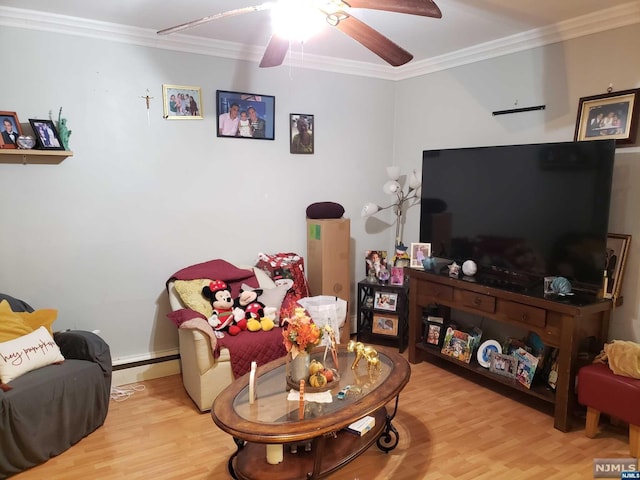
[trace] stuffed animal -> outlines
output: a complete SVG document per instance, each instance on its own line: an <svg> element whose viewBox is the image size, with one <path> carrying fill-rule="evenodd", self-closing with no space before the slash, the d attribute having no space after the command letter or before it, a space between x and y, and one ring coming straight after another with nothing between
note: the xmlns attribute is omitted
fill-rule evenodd
<svg viewBox="0 0 640 480"><path fill-rule="evenodd" d="M233 302L229 288L225 282L217 280L212 282L207 286L203 287L202 291L202 295L210 301L213 308L213 315L209 317L208 322L216 332L221 332L226 329L230 335L236 335L246 328L246 321L234 323Z"/></svg>
<svg viewBox="0 0 640 480"><path fill-rule="evenodd" d="M274 326L273 320L265 316L264 311L265 306L262 302L258 301L258 297L264 292L260 289L246 291L241 289L239 295L234 301L234 316L237 322L246 321L246 329L253 332L263 330L267 331L271 330Z"/></svg>

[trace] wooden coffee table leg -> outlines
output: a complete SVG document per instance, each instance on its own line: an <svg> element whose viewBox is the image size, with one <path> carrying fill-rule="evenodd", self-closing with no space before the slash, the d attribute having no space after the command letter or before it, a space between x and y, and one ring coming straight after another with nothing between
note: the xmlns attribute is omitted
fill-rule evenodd
<svg viewBox="0 0 640 480"><path fill-rule="evenodd" d="M246 443L245 441L235 437L233 437L234 443L236 444L237 450L233 453L229 459L228 464L228 471L232 478L235 480L238 478L235 473L235 468L234 470L233 462L235 458L238 454L244 447Z"/></svg>
<svg viewBox="0 0 640 480"><path fill-rule="evenodd" d="M396 398L394 410L391 415L387 414L385 422L385 428L377 441L378 448L384 452L387 453L396 448L396 447L399 442L399 434L396 428L391 424L397 412L399 400L399 394Z"/></svg>

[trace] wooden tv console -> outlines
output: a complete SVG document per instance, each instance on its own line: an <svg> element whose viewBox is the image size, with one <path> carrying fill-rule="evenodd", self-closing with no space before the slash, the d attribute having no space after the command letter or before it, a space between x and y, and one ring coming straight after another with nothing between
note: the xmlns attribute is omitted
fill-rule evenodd
<svg viewBox="0 0 640 480"><path fill-rule="evenodd" d="M578 347L582 339L593 335L600 347L607 338L612 304L610 300L598 300L577 305L546 299L543 295L535 296L517 293L439 274L407 268L409 279L409 325L408 358L414 364L433 357L439 357L495 381L554 404L554 427L567 433L571 428L571 418L575 403L574 387L577 370ZM512 379L494 374L477 364L474 357L469 365L441 353L439 349L427 345L422 341L423 331L422 309L434 304L478 315L522 328L537 333L548 347L558 347L558 376L555 393L551 389L533 386L530 390Z"/></svg>

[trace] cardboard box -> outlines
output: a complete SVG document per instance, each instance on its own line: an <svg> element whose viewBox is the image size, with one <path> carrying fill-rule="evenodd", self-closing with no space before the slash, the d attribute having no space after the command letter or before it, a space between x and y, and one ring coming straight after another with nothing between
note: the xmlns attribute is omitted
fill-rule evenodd
<svg viewBox="0 0 640 480"><path fill-rule="evenodd" d="M306 265L307 277L311 296L324 295L335 296L346 300L350 306L351 297L350 250L350 221L347 217L338 219L307 219L307 250ZM345 331L340 333L341 339L347 339L350 333L349 312L347 318Z"/></svg>

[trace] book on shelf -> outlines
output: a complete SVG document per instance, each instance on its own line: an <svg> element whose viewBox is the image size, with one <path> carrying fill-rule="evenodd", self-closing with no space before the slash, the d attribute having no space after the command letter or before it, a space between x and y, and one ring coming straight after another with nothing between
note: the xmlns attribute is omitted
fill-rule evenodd
<svg viewBox="0 0 640 480"><path fill-rule="evenodd" d="M516 380L527 388L530 388L535 374L539 359L534 355L522 348L518 348L514 354L518 361L516 373Z"/></svg>
<svg viewBox="0 0 640 480"><path fill-rule="evenodd" d="M375 425L375 418L371 416L366 416L350 424L349 426L345 427L345 430L355 435L362 436L372 429Z"/></svg>

